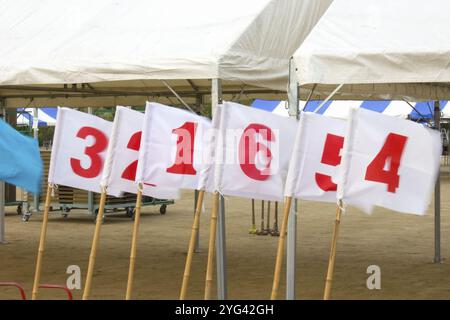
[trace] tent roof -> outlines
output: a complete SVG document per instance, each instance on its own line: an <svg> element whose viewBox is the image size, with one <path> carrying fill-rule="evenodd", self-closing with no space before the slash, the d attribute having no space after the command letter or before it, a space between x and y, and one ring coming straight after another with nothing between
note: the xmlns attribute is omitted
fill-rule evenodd
<svg viewBox="0 0 450 320"><path fill-rule="evenodd" d="M21 96L35 97L33 105L49 104L48 97L53 98L54 102L67 101L66 95L79 96L69 102L78 105L98 105L119 103L124 100L141 103L150 97L170 91L158 80L165 79L178 91L189 91L192 95L211 86L205 79L219 78L225 80L223 89L238 92L244 87L248 89L265 88L265 92L285 90L287 82L288 60L330 4L332 0L226 0L198 0L194 1L172 0L86 0L70 1L48 0L38 1L16 0L0 0L0 96L10 96L7 106L22 103ZM128 98L121 98L117 92L123 93ZM37 86L39 90L33 91L31 86Z"/></svg>
<svg viewBox="0 0 450 320"><path fill-rule="evenodd" d="M450 41L450 22L448 15L450 4L449 0L430 0L425 2L421 0L335 0L310 34L294 54L294 58L300 85L311 88L313 84L318 84L315 91L322 97L341 84L346 84L335 98L349 99L378 98L385 99L398 98L435 100L450 98Z"/></svg>

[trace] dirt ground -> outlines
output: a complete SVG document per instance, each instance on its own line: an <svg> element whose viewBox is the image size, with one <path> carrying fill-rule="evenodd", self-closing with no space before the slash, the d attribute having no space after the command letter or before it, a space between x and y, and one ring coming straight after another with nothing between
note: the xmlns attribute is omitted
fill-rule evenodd
<svg viewBox="0 0 450 320"><path fill-rule="evenodd" d="M378 207L371 217L351 208L348 209L342 222L337 254L332 299L450 299L450 266L449 262L450 224L449 208L450 175L447 169L442 178L442 248L443 264L433 264L434 250L434 216L432 203L427 215L423 217L395 213ZM145 207L142 216L135 278L134 299L178 299L193 216L193 192L184 192L182 199L167 208L167 215L160 215L157 207ZM270 295L278 237L252 235L247 232L251 223L251 200L226 198L226 218L228 293L229 299L268 299ZM335 211L335 205L312 202L299 202L298 234L297 295L298 299L322 299ZM58 211L50 215L46 250L43 264L42 283L66 284L66 270L69 265L79 265L83 274L82 285L87 266L94 227L93 217L82 211L70 213L69 219L64 219ZM132 224L130 219L121 214L107 217L103 225L92 290L92 299L124 299L128 269ZM33 215L28 223L21 222L13 207L7 207L6 232L8 244L0 246L0 281L15 281L24 285L29 296L31 292L42 215ZM209 195L206 199L206 211L201 223L201 252L194 255L188 298L199 299L203 297L211 200ZM381 290L370 290L366 289L367 269L371 265L378 265L381 269ZM41 299L63 299L65 294L57 291L41 289L40 294ZM14 289L0 288L0 299L16 299L19 295ZM81 298L82 290L75 290L74 295L77 299ZM283 274L281 291L284 295L285 278ZM258 224L260 200L257 204Z"/></svg>

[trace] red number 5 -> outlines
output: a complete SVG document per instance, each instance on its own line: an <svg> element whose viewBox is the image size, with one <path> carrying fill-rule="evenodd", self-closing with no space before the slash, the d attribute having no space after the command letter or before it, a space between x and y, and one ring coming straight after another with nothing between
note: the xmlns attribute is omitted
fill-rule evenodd
<svg viewBox="0 0 450 320"><path fill-rule="evenodd" d="M341 162L340 150L343 148L344 141L344 137L331 134L327 134L321 161L321 163L326 164L332 166L338 166ZM332 177L321 173L316 173L315 178L317 185L324 191L337 191L337 185L332 181Z"/></svg>
<svg viewBox="0 0 450 320"><path fill-rule="evenodd" d="M79 159L74 158L70 158L70 164L72 169L74 173L82 177L87 178L93 178L97 177L100 173L102 169L103 165L103 159L99 154L107 149L108 139L105 134L101 131L95 128L91 127L82 127L78 132L76 136L81 139L85 139L89 136L91 136L95 139L94 144L90 146L85 148L84 153L86 155L90 158L91 163L88 168L83 168Z"/></svg>

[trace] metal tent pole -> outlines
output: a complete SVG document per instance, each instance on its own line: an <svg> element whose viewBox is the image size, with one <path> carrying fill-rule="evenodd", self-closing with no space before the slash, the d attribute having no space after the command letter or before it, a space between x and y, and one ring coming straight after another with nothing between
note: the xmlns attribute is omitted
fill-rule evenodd
<svg viewBox="0 0 450 320"><path fill-rule="evenodd" d="M37 140L38 140L38 134L39 130L38 125L39 122L38 117L38 108L34 108L33 111L33 122L32 126L33 132L33 138ZM38 195L34 195L33 202L34 200L34 209L37 213L39 210L39 197Z"/></svg>
<svg viewBox="0 0 450 320"><path fill-rule="evenodd" d="M217 279L217 300L227 300L227 285L226 262L225 223L225 202L224 197L220 196L219 210L218 215L217 225L216 248L216 257ZM222 96L221 79L212 79L211 96L211 103L212 113L213 115L218 104L222 103Z"/></svg>
<svg viewBox="0 0 450 320"><path fill-rule="evenodd" d="M438 177L436 182L435 189L435 230L435 250L434 263L441 263L441 226L440 203L440 168L439 170ZM434 115L435 129L440 132L440 119L441 115L440 106L440 101L435 101L434 106Z"/></svg>
<svg viewBox="0 0 450 320"><path fill-rule="evenodd" d="M297 226L297 201L295 200L289 215L287 237L287 247L286 278L286 300L294 300L296 295L295 289L296 279L296 254ZM293 60L290 60L289 71L288 98L289 116L299 118L299 90Z"/></svg>
<svg viewBox="0 0 450 320"><path fill-rule="evenodd" d="M5 185L4 181L0 181L0 244L2 244L6 243L5 234ZM0 99L0 111L2 111L3 118L6 122L6 117L5 119L6 113L4 108L4 104L2 99Z"/></svg>
<svg viewBox="0 0 450 320"><path fill-rule="evenodd" d="M200 227L197 232L197 235L195 241L195 246L194 251L195 253L199 253L200 251ZM196 97L196 108L197 110L201 110L202 109L203 101L203 97L201 94L197 94ZM199 192L200 191L196 190L194 192L194 201L195 199L194 206L194 216L195 214L198 197Z"/></svg>
<svg viewBox="0 0 450 320"><path fill-rule="evenodd" d="M87 207L88 205L88 211L90 214L94 214L95 213L94 206L94 193L90 191L88 191L88 196L87 201L88 199ZM88 107L88 114L93 114L93 110L92 107Z"/></svg>

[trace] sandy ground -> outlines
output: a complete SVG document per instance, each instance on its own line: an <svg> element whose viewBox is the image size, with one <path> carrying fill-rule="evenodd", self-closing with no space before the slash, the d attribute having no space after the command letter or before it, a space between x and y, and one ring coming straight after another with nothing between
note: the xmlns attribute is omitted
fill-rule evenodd
<svg viewBox="0 0 450 320"><path fill-rule="evenodd" d="M450 299L450 277L449 251L450 229L449 208L450 174L445 171L442 181L442 247L443 264L433 264L434 250L434 226L433 203L426 217L420 217L395 213L379 208L370 217L350 207L343 219L339 240L332 297L336 299ZM134 293L135 299L178 299L193 216L193 192L184 192L182 199L168 209L166 215L160 215L157 207L148 207L144 209L141 223ZM251 201L246 199L226 198L226 206L228 289L230 299L267 299L270 295L277 242L278 238L248 234L251 218ZM299 206L297 284L298 299L321 299L323 291L335 211L334 205L309 202L301 202ZM66 269L69 265L80 265L82 272L86 270L94 226L93 217L80 210L72 213L66 220L57 212L51 213L42 276L42 283L64 284L67 278ZM132 226L130 219L120 214L107 218L102 230L100 246L95 271L92 295L93 299L124 299L126 286ZM30 296L33 279L42 215L33 215L28 223L23 223L13 207L8 207L6 221L7 245L0 245L0 281L16 281L23 284ZM195 254L188 298L201 299L203 295L206 265L211 197L206 197L206 212L201 223L201 253ZM378 265L381 269L381 290L370 290L366 289L367 269L368 265ZM62 292L41 289L41 299L60 299L65 297ZM14 289L0 288L0 299L10 299L19 296ZM81 298L82 290L74 290L75 298ZM283 274L281 291L285 290L285 279ZM259 222L260 201L257 205Z"/></svg>

